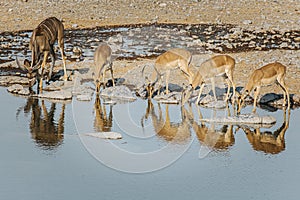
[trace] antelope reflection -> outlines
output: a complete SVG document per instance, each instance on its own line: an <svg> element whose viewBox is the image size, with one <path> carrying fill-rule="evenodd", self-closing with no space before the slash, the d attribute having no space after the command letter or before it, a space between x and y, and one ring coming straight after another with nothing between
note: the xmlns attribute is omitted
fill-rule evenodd
<svg viewBox="0 0 300 200"><path fill-rule="evenodd" d="M285 138L284 138L286 131L287 130L289 126L290 116L290 111L288 111L288 117L286 117L286 112L287 111L283 110L284 114L284 120L282 125L276 130L274 132L268 131L261 132L259 127L252 130L250 128L246 127L241 127L245 133L249 142L252 146L254 150L259 151L261 151L268 154L277 154L285 150Z"/></svg>
<svg viewBox="0 0 300 200"><path fill-rule="evenodd" d="M159 103L158 106L158 116L155 112L155 110L151 100L148 100L148 107L147 107L145 116L141 119L143 123L143 119L148 119L149 115L150 115L154 129L157 135L158 136L164 140L176 143L185 143L189 141L191 137L190 127L189 120L187 116L187 112L185 108L181 106L181 122L177 123L171 121L169 113L169 106L168 104L164 105L166 106L165 114L164 116L160 105Z"/></svg>
<svg viewBox="0 0 300 200"><path fill-rule="evenodd" d="M101 100L98 95L96 95L95 104L94 102L95 115L94 124L94 128L96 132L110 132L112 127L113 116L112 111L112 105L109 105L109 113L107 117L106 106L101 103Z"/></svg>
<svg viewBox="0 0 300 200"><path fill-rule="evenodd" d="M232 146L234 145L235 141L233 130L233 126L232 124L228 124L222 125L221 129L216 130L215 125L213 122L209 127L205 125L205 124L202 119L204 119L203 118L200 110L198 106L198 112L200 120L201 123L199 124L194 120L192 120L192 127L200 143L208 147L212 148L216 150L227 150Z"/></svg>
<svg viewBox="0 0 300 200"><path fill-rule="evenodd" d="M27 99L27 103L23 108L25 114L31 113L30 125L29 126L31 135L33 139L39 147L45 150L54 150L63 143L64 126L65 104L62 104L61 108L61 112L57 121L55 119L56 103L51 103L50 109L48 111L46 106L44 100L41 100L41 104L39 103L39 99L31 97ZM19 111L16 115L18 116Z"/></svg>

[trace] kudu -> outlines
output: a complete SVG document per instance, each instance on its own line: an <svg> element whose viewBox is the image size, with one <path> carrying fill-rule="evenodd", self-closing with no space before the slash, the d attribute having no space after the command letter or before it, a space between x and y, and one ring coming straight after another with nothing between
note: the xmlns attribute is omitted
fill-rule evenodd
<svg viewBox="0 0 300 200"><path fill-rule="evenodd" d="M255 70L250 77L244 89L244 92L239 96L238 101L239 101L238 106L238 113L240 113L242 107L243 107L244 100L249 94L250 96L251 91L254 90L254 107L252 111L252 112L256 112L257 100L258 96L260 92L261 87L273 84L275 82L277 82L280 86L284 93L284 101L283 106L286 106L286 97L288 100L288 111L290 108L290 100L289 93L284 80L286 73L286 66L278 62L274 62L276 63L271 63L264 66L260 68Z"/></svg>
<svg viewBox="0 0 300 200"><path fill-rule="evenodd" d="M180 48L175 48L169 50L157 57L154 67L155 71L153 71L152 75L147 87L147 91L149 95L150 99L152 97L155 85L158 81L158 93L159 95L162 85L162 80L165 75L166 81L166 93L168 94L169 91L168 82L170 76L170 72L173 70L179 69L186 75L189 80L190 76L190 71L189 66L191 62L192 56L190 52L184 49ZM144 78L144 72L145 66L142 71Z"/></svg>
<svg viewBox="0 0 300 200"><path fill-rule="evenodd" d="M213 93L215 101L217 101L217 99L215 89L215 82L214 78L217 76L223 75L228 85L225 101L229 100L230 86L234 87L233 88L233 104L234 102L236 86L235 83L233 79L233 73L235 66L235 61L231 56L227 55L217 55L203 62L200 66L201 67L194 67L190 72L191 79L190 84L191 88L188 90L183 92L187 92L182 97L182 104L183 104L187 101L190 96L192 91L198 86L200 86L200 89L197 100L196 99L196 104L199 104L201 95L207 79L211 79Z"/></svg>
<svg viewBox="0 0 300 200"><path fill-rule="evenodd" d="M101 84L104 88L105 86L105 74L108 69L110 69L113 86L115 86L113 73L112 62L112 51L109 45L105 43L101 43L97 48L94 54L94 68L93 77L96 87L96 89L97 95L100 91Z"/></svg>
<svg viewBox="0 0 300 200"><path fill-rule="evenodd" d="M31 63L27 60L24 61L24 65L23 67L16 58L17 65L23 70L27 71L27 75L29 79L29 87L32 87L38 74L38 70L41 65L41 70L38 87L41 92L42 90L44 72L44 69L48 58L49 52L51 57L52 62L49 73L47 78L47 82L49 82L52 76L53 68L55 63L55 59L54 44L57 39L60 50L64 67L64 80L66 81L68 77L66 70L66 59L64 53L64 27L61 21L54 17L50 17L41 22L33 31L31 38L30 37L29 47L32 52L31 59ZM43 53L43 61L41 59Z"/></svg>

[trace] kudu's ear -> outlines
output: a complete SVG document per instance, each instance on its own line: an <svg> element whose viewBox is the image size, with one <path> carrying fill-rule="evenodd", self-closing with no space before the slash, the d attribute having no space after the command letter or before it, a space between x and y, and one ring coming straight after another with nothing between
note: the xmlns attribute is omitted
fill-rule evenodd
<svg viewBox="0 0 300 200"><path fill-rule="evenodd" d="M19 68L24 71L28 72L28 68L25 64L26 59L24 62L24 65L21 65L17 57L16 56L16 61L18 68ZM29 66L30 68L30 65Z"/></svg>
<svg viewBox="0 0 300 200"><path fill-rule="evenodd" d="M24 65L27 69L28 68L31 66L31 62L27 59L25 59L24 61Z"/></svg>

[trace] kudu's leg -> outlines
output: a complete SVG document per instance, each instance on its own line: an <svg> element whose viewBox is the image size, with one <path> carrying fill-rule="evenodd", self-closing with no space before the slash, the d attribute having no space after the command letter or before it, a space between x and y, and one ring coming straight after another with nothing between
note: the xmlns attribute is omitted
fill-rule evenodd
<svg viewBox="0 0 300 200"><path fill-rule="evenodd" d="M42 93L43 85L43 80L44 70L48 56L49 52L47 50L46 52L45 50L44 55L43 61L41 67L41 71L39 83L39 92Z"/></svg>
<svg viewBox="0 0 300 200"><path fill-rule="evenodd" d="M64 35L63 31L64 31L63 27L60 27L58 31L58 45L60 49L61 55L63 61L64 69L64 81L67 81L68 79L68 77L66 69L66 58L64 52L64 38L63 40Z"/></svg>
<svg viewBox="0 0 300 200"><path fill-rule="evenodd" d="M55 65L55 53L53 47L53 45L51 45L50 49L51 63L50 69L49 73L47 77L47 82L45 83L49 84L49 83L52 78L53 69Z"/></svg>

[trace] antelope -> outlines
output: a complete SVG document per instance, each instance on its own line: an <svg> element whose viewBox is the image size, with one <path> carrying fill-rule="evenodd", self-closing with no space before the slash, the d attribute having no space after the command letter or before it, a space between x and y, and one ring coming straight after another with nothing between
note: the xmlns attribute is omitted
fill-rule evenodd
<svg viewBox="0 0 300 200"><path fill-rule="evenodd" d="M52 73L55 62L55 54L53 46L56 40L58 41L58 45L60 49L64 67L64 80L66 81L68 77L66 70L66 59L64 53L64 27L61 21L54 17L50 17L41 22L33 31L31 38L30 37L29 47L32 52L31 59L31 63L27 60L24 61L24 66L21 66L17 58L16 59L17 65L23 70L27 71L27 76L30 80L29 81L29 87L33 86L35 82L34 78L38 75L37 71L41 66L41 76L38 87L40 91L42 91L43 79L44 68L46 64L48 58L49 52L51 57L52 62L49 73L47 78L47 82L49 82L52 76ZM43 60L41 60L41 56L43 53Z"/></svg>
<svg viewBox="0 0 300 200"><path fill-rule="evenodd" d="M281 152L285 149L285 141L284 137L287 130L289 126L290 115L290 111L288 111L288 117L286 117L286 112L284 109L284 119L283 123L278 129L273 132L267 131L261 132L260 128L256 128L253 130L247 127L241 127L242 129L245 133L249 142L252 146L254 150L258 151L262 151L266 153L273 154L277 154Z"/></svg>
<svg viewBox="0 0 300 200"><path fill-rule="evenodd" d="M100 91L100 87L102 83L104 88L105 86L105 82L104 84L105 78L105 72L109 69L110 69L113 86L115 86L113 73L112 64L112 60L111 55L112 57L112 51L109 45L105 43L101 43L97 48L94 54L94 71L93 76L96 87L96 89L97 95Z"/></svg>
<svg viewBox="0 0 300 200"><path fill-rule="evenodd" d="M191 79L190 84L191 88L188 95L182 97L182 105L186 102L190 95L191 91L195 89L198 86L200 86L200 89L196 104L199 104L201 95L207 79L210 79L212 84L212 88L215 101L217 101L217 99L215 89L215 81L214 79L216 76L223 75L225 76L228 87L226 96L225 100L226 102L229 98L230 86L234 87L233 88L233 98L235 95L236 86L233 77L233 73L235 65L235 60L231 57L228 55L217 55L203 62L200 66L200 67L193 68L195 72L190 72ZM233 99L233 103L234 101L234 97Z"/></svg>
<svg viewBox="0 0 300 200"><path fill-rule="evenodd" d="M260 92L261 87L264 86L270 85L277 81L284 93L284 102L283 106L286 106L286 97L288 100L288 111L290 108L290 102L289 93L284 80L286 73L286 66L278 62L274 62L266 65L258 69L254 70L254 71L250 77L244 89L244 92L239 96L238 101L239 99L238 108L238 113L240 113L240 111L243 105L245 97L246 98L249 94L250 96L251 91L254 90L254 107L252 111L254 114L256 111L257 99Z"/></svg>
<svg viewBox="0 0 300 200"><path fill-rule="evenodd" d="M156 61L155 62L154 67L156 74L156 80L151 83L149 83L147 88L149 96L151 99L153 93L153 89L156 83L158 82L158 93L160 92L162 79L163 79L164 75L166 79L166 93L168 94L169 90L168 89L168 82L171 70L175 70L179 68L186 76L188 78L190 78L190 71L189 66L191 62L192 56L190 52L184 49L180 48L175 48L169 50L157 57ZM154 80L155 77L155 73L153 72L150 80ZM144 72L145 66L142 71L143 74Z"/></svg>

